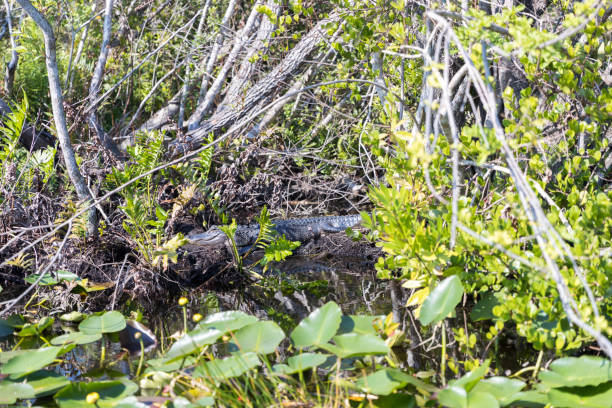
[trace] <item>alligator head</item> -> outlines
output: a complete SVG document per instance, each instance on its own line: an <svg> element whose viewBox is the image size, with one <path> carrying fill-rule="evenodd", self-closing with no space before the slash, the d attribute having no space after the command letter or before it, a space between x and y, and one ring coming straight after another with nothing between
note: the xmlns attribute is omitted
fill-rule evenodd
<svg viewBox="0 0 612 408"><path fill-rule="evenodd" d="M227 240L226 234L216 227L212 227L207 231L203 233L195 234L188 234L187 238L190 244L194 245L203 246L220 246L224 244Z"/></svg>

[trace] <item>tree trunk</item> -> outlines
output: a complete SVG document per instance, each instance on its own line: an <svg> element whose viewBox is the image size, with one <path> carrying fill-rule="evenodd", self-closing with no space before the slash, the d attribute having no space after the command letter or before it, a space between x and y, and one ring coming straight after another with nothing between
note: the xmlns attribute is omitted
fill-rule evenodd
<svg viewBox="0 0 612 408"><path fill-rule="evenodd" d="M93 201L91 195L84 179L79 169L71 143L66 122L63 104L63 98L56 58L56 42L52 27L41 13L31 4L29 0L17 0L22 7L36 23L43 33L45 44L45 56L54 120L61 148L67 171L71 181L75 187L79 199L85 202ZM92 207L88 213L88 223L87 230L89 236L97 236L97 216L95 208Z"/></svg>

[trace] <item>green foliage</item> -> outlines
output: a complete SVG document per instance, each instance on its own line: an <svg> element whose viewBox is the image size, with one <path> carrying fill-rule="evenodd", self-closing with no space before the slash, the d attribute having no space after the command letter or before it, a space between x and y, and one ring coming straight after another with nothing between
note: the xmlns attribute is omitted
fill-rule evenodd
<svg viewBox="0 0 612 408"><path fill-rule="evenodd" d="M125 318L118 312L91 315L80 324L79 329L92 328L97 333L92 336L79 331L52 338L51 343L61 345L72 343L68 348L44 345L38 348L0 353L1 372L8 375L0 382L0 402L8 403L51 396L60 407L86 406L93 393L97 393L97 404L110 407L138 403L137 394L166 391L172 392L175 401L233 406L237 405L268 406L285 401L332 406L348 398L367 407L367 400L376 395L377 407L397 406L397 401L410 401L410 406L493 407L553 404L560 407L580 406L599 407L608 406L612 380L609 361L598 357L566 358L554 361L547 370L540 373L538 382L529 386L521 380L497 376L489 377L489 360L441 388L390 364L388 343L391 338L378 329L384 323L376 316L344 316L337 305L331 301L304 319L290 335L291 347L288 354L277 353L286 335L275 323L258 319L242 312L230 311L209 315L193 329L176 339L168 350L137 364L146 364L147 369L131 378L97 378L94 370L82 374L71 383L68 378L49 369L61 363L65 353L75 347L82 347L105 336L112 341L116 333L125 327Z"/></svg>
<svg viewBox="0 0 612 408"><path fill-rule="evenodd" d="M171 213L159 205L157 198L160 192L159 177L164 176L151 171L162 164L163 148L163 133L157 132L148 134L140 134L137 143L133 146L128 147L127 152L131 159L131 163L126 165L123 169L115 168L107 177L108 188L115 188L127 183L132 182L118 193L125 199L124 205L120 207L126 218L123 224L124 229L129 233L145 262L150 265L168 267L168 261L176 262L177 258L176 249L186 242L180 234L167 240L164 228Z"/></svg>

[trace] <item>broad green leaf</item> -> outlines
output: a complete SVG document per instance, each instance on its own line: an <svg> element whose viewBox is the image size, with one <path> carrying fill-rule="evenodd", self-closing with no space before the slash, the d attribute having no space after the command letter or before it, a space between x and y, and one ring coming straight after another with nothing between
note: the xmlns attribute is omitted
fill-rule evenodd
<svg viewBox="0 0 612 408"><path fill-rule="evenodd" d="M34 390L31 385L27 384L12 382L4 380L6 381L0 382L0 404L13 404L19 399L27 399L34 398L35 396Z"/></svg>
<svg viewBox="0 0 612 408"><path fill-rule="evenodd" d="M36 336L40 335L43 331L52 325L54 321L54 318L48 317L43 317L39 322L25 325L20 331L15 334L20 337Z"/></svg>
<svg viewBox="0 0 612 408"><path fill-rule="evenodd" d="M583 356L578 358L572 357L568 357L559 359L550 364L549 371L544 371L539 374L539 379L546 385L553 388L567 386L577 387L578 386L597 385L612 380L612 364L610 360L604 358L592 356Z"/></svg>
<svg viewBox="0 0 612 408"><path fill-rule="evenodd" d="M260 354L266 354L273 353L281 342L285 337L283 330L275 323L271 321L260 321L244 327L238 330L233 337L230 346L230 351L239 350L243 352L254 352Z"/></svg>
<svg viewBox="0 0 612 408"><path fill-rule="evenodd" d="M126 327L126 323L125 319L121 313L116 311L110 311L98 316L97 314L89 317L80 323L78 327L80 331L86 334L94 334L118 332L122 330Z"/></svg>
<svg viewBox="0 0 612 408"><path fill-rule="evenodd" d="M208 316L198 324L198 328L213 328L223 332L234 331L258 321L259 320L255 317L239 311L227 311L213 314Z"/></svg>
<svg viewBox="0 0 612 408"><path fill-rule="evenodd" d="M485 376L488 370L490 364L490 360L485 360L485 362L477 368L473 369L462 377L456 380L449 381L449 386L456 386L461 387L467 390L467 391L471 391L474 386Z"/></svg>
<svg viewBox="0 0 612 408"><path fill-rule="evenodd" d="M429 295L425 300L420 310L420 314L419 319L423 325L427 325L438 322L446 318L452 312L463 296L464 289L460 279L456 274L443 280Z"/></svg>
<svg viewBox="0 0 612 408"><path fill-rule="evenodd" d="M334 302L329 302L320 308L314 311L307 317L301 321L291 334L290 337L295 347L300 348L327 343L334 335L337 331L340 325L342 313L338 305Z"/></svg>
<svg viewBox="0 0 612 408"><path fill-rule="evenodd" d="M396 369L386 368L380 370L365 377L360 378L356 383L356 386L363 391L371 394L380 395L388 395L396 390L404 387L411 382L410 376Z"/></svg>
<svg viewBox="0 0 612 408"><path fill-rule="evenodd" d="M488 393L482 392L474 392L472 391L468 393L467 398L468 408L499 408L499 404L496 398L492 395Z"/></svg>
<svg viewBox="0 0 612 408"><path fill-rule="evenodd" d="M374 322L378 319L383 319L384 321L384 316L358 316L352 315L348 316L344 315L341 318L341 322L337 334L339 335L353 332L363 334L368 334L377 335L376 331L373 326Z"/></svg>
<svg viewBox="0 0 612 408"><path fill-rule="evenodd" d="M519 392L524 388L526 384L519 380L502 377L491 377L480 381L472 388L471 392L484 392L493 395L499 402L502 407L509 404L513 401L515 394Z"/></svg>
<svg viewBox="0 0 612 408"><path fill-rule="evenodd" d="M342 358L371 355L383 355L388 353L390 349L380 337L372 335L366 335L355 333L350 333L346 334L340 335L334 337L333 340L336 344L322 344L320 347Z"/></svg>
<svg viewBox="0 0 612 408"><path fill-rule="evenodd" d="M470 317L472 321L476 321L487 320L495 318L495 316L492 309L500 303L493 293L486 293L475 305L470 313Z"/></svg>
<svg viewBox="0 0 612 408"><path fill-rule="evenodd" d="M26 374L37 371L54 362L55 359L62 349L61 347L46 347L38 349L29 350L25 353L16 356L12 358L3 366L1 370L3 374L14 374L19 375Z"/></svg>
<svg viewBox="0 0 612 408"><path fill-rule="evenodd" d="M612 382L595 386L554 388L549 391L548 396L549 402L556 407L587 408L610 408L612 405Z"/></svg>
<svg viewBox="0 0 612 408"><path fill-rule="evenodd" d="M256 353L248 352L250 353L239 353L224 359L218 359L206 362L195 369L194 374L195 377L209 377L215 380L219 381L242 375L249 370L261 364L261 363Z"/></svg>
<svg viewBox="0 0 612 408"><path fill-rule="evenodd" d="M188 355L195 352L199 352L202 347L213 344L217 341L217 339L224 334L220 330L204 328L202 329L197 329L186 334L173 344L169 351L166 353L166 357L170 359Z"/></svg>
<svg viewBox="0 0 612 408"><path fill-rule="evenodd" d="M512 399L511 406L517 406L521 407L525 406L529 407L534 406L545 406L548 402L548 397L544 394L537 391L522 391L513 395Z"/></svg>
<svg viewBox="0 0 612 408"><path fill-rule="evenodd" d="M286 364L277 364L273 366L273 371L277 373L289 375L307 370L318 366L324 363L327 359L329 355L316 353L303 353L287 358Z"/></svg>
<svg viewBox="0 0 612 408"><path fill-rule="evenodd" d="M468 408L467 392L464 388L457 386L448 386L439 392L438 397L438 402L442 405L446 407L453 408Z"/></svg>
<svg viewBox="0 0 612 408"><path fill-rule="evenodd" d="M89 393L96 392L100 395L100 399L97 401L96 406L101 408L112 407L119 401L133 394L138 390L138 386L134 383L128 380L123 380L119 381L99 381L90 383L76 382L64 388L55 394L54 398L57 404L62 408L91 408L93 404L88 404L85 399Z"/></svg>
<svg viewBox="0 0 612 408"><path fill-rule="evenodd" d="M33 391L35 397L42 397L50 395L70 383L70 380L62 375L53 371L45 370L39 370L19 379L11 380L4 380L8 382L10 381L17 384L24 383L32 387Z"/></svg>
<svg viewBox="0 0 612 408"><path fill-rule="evenodd" d="M58 346L69 344L75 344L80 345L92 343L101 339L103 335L99 333L95 334L87 334L79 331L75 332L64 334L54 338L51 340L51 344Z"/></svg>
<svg viewBox="0 0 612 408"><path fill-rule="evenodd" d="M146 364L150 367L145 370L146 373L151 372L158 371L169 372L182 369L190 366L196 363L196 358L192 356L189 356L182 359L164 357L164 358L157 359L147 360Z"/></svg>

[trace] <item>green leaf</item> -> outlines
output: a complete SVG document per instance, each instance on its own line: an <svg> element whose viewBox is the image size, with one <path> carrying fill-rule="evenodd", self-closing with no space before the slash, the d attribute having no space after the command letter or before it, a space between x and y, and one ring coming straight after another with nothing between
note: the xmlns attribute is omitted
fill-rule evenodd
<svg viewBox="0 0 612 408"><path fill-rule="evenodd" d="M351 316L342 315L341 322L337 334L344 334L353 332L363 334L368 334L377 335L376 331L373 326L374 322L378 319L384 319L384 316L361 316L349 315Z"/></svg>
<svg viewBox="0 0 612 408"><path fill-rule="evenodd" d="M2 368L2 374L12 374L21 375L30 373L38 370L54 362L55 359L62 349L61 347L46 347L38 349L28 350L24 353L11 358Z"/></svg>
<svg viewBox="0 0 612 408"><path fill-rule="evenodd" d="M483 364L467 373L462 377L456 380L449 381L449 386L456 386L461 387L467 390L467 391L471 391L474 386L485 376L488 370L490 364L490 360L486 360Z"/></svg>
<svg viewBox="0 0 612 408"><path fill-rule="evenodd" d="M612 364L610 360L599 357L589 356L576 357L568 357L559 359L550 364L549 371L544 371L539 374L539 379L546 385L553 388L567 386L578 386L597 385L612 380Z"/></svg>
<svg viewBox="0 0 612 408"><path fill-rule="evenodd" d="M580 407L589 408L610 408L612 400L612 382L608 383L595 386L577 387L564 387L551 389L548 394L549 402L556 407L569 407L576 408Z"/></svg>
<svg viewBox="0 0 612 408"><path fill-rule="evenodd" d="M273 366L273 371L277 373L289 375L307 370L318 366L324 363L327 359L329 355L317 353L303 353L287 358L286 364L277 364Z"/></svg>
<svg viewBox="0 0 612 408"><path fill-rule="evenodd" d="M473 392L468 393L467 399L467 403L469 408L499 408L499 404L496 398L492 395L488 393L482 392L475 392L471 391Z"/></svg>
<svg viewBox="0 0 612 408"><path fill-rule="evenodd" d="M244 327L236 332L230 344L230 351L234 351L239 350L243 352L253 352L261 354L266 354L273 353L281 342L285 337L283 330L275 323L271 321L260 321Z"/></svg>
<svg viewBox="0 0 612 408"><path fill-rule="evenodd" d="M79 331L75 332L64 334L54 338L51 340L51 344L58 346L69 344L75 344L80 345L92 343L97 341L102 338L102 334L99 333L95 334L87 334Z"/></svg>
<svg viewBox="0 0 612 408"><path fill-rule="evenodd" d="M499 402L502 407L509 404L513 401L515 394L519 392L524 388L526 384L520 380L505 378L507 377L492 377L480 381L472 388L471 392L484 392L493 395Z"/></svg>
<svg viewBox="0 0 612 408"><path fill-rule="evenodd" d="M243 327L258 321L259 320L255 317L239 311L227 311L213 314L208 316L198 324L198 328L213 328L225 333L225 332L238 330Z"/></svg>
<svg viewBox="0 0 612 408"><path fill-rule="evenodd" d="M35 394L32 386L28 384L18 383L8 381L0 382L0 404L13 404L19 399L27 399L34 398Z"/></svg>
<svg viewBox="0 0 612 408"><path fill-rule="evenodd" d="M26 384L32 387L34 393L34 397L42 397L50 395L70 383L70 380L62 375L53 371L45 370L39 370L17 380L6 380L11 381L17 384L22 383Z"/></svg>
<svg viewBox="0 0 612 408"><path fill-rule="evenodd" d="M388 395L398 389L402 388L411 383L414 378L396 369L386 368L378 371L365 377L360 378L355 384L363 391L371 394L380 395Z"/></svg>
<svg viewBox="0 0 612 408"><path fill-rule="evenodd" d="M423 325L428 325L432 323L436 323L446 318L452 312L463 296L464 289L460 279L456 274L443 280L429 295L425 300L421 308L419 319Z"/></svg>
<svg viewBox="0 0 612 408"><path fill-rule="evenodd" d="M464 388L457 386L449 386L439 392L438 397L438 402L442 405L451 408L468 408L467 392Z"/></svg>
<svg viewBox="0 0 612 408"><path fill-rule="evenodd" d="M79 322L83 320L87 317L87 315L83 313L74 311L74 312L67 313L60 316L60 320L62 321L71 322Z"/></svg>
<svg viewBox="0 0 612 408"><path fill-rule="evenodd" d="M122 380L120 381L100 381L89 383L78 382L70 385L64 388L55 394L54 398L57 404L62 408L91 408L93 404L88 404L85 399L89 393L96 392L100 395L100 399L97 401L96 406L101 408L106 407L112 407L119 401L133 394L138 390L138 386L134 383L128 380Z"/></svg>
<svg viewBox="0 0 612 408"><path fill-rule="evenodd" d="M79 324L79 331L80 331L86 334L95 334L119 332L126 327L126 323L125 319L121 313L116 311L110 311L98 316L99 315L90 316Z"/></svg>
<svg viewBox="0 0 612 408"><path fill-rule="evenodd" d="M200 366L196 367L194 373L194 377L209 377L215 380L224 380L241 375L253 368L261 364L261 363L256 353L248 352L250 353L240 353L224 359L218 359L207 362Z"/></svg>
<svg viewBox="0 0 612 408"><path fill-rule="evenodd" d="M314 345L320 345L326 343L334 336L340 325L342 315L339 306L334 302L329 302L320 308L312 312L307 318L303 319L290 335L290 337L295 347L302 348Z"/></svg>
<svg viewBox="0 0 612 408"><path fill-rule="evenodd" d="M39 322L32 324L28 324L23 327L20 331L16 333L18 337L38 336L46 329L52 325L54 321L54 318L48 317L43 317Z"/></svg>
<svg viewBox="0 0 612 408"><path fill-rule="evenodd" d="M169 351L166 353L166 357L171 359L188 355L195 352L199 352L202 347L213 344L217 341L217 339L223 335L223 332L213 329L203 328L205 329L197 329L186 334L173 344Z"/></svg>
<svg viewBox="0 0 612 408"><path fill-rule="evenodd" d="M470 313L470 317L472 321L476 321L487 320L495 318L495 316L493 313L493 308L500 304L494 293L487 293L479 300Z"/></svg>
<svg viewBox="0 0 612 408"><path fill-rule="evenodd" d="M342 358L371 355L383 355L389 353L390 349L380 337L372 335L366 335L355 333L349 333L347 334L339 335L332 338L336 345L330 344L322 344L320 347Z"/></svg>

